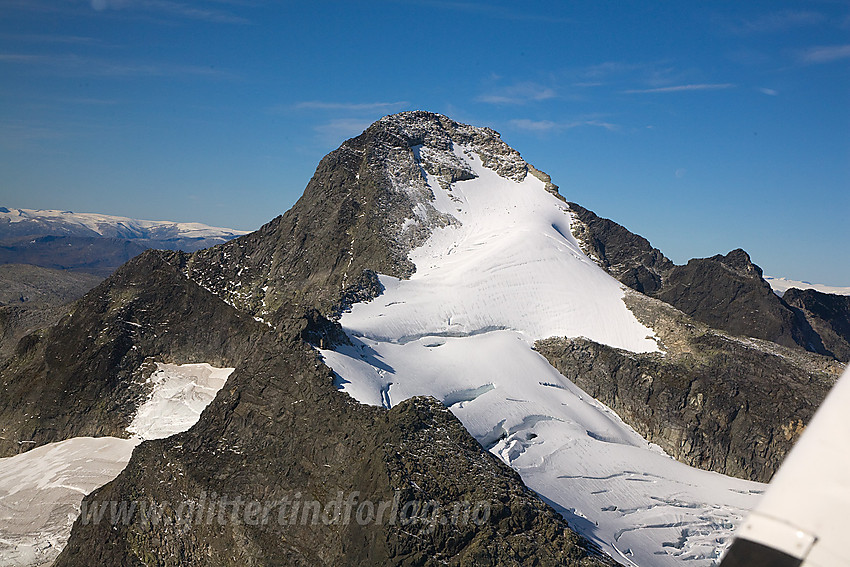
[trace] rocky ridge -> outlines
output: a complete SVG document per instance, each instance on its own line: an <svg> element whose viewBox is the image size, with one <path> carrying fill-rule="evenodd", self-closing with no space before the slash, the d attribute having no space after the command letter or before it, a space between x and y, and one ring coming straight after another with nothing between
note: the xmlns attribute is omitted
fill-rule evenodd
<svg viewBox="0 0 850 567"><path fill-rule="evenodd" d="M798 309L792 307L784 297L778 297L764 279L761 268L755 264L744 250L738 249L723 255L690 260L686 265L675 265L645 239L614 222L600 217L583 207L570 203L575 219L573 231L589 256L624 285L670 304L691 317L712 327L738 335L763 339L787 346L796 346L846 362L850 360L846 352L850 344L845 339L830 335L832 349L826 347L815 325L820 329L826 328Z"/></svg>

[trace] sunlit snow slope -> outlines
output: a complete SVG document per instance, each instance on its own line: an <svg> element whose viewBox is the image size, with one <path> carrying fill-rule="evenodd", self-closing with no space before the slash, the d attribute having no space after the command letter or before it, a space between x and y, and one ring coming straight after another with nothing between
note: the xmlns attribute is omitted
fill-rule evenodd
<svg viewBox="0 0 850 567"><path fill-rule="evenodd" d="M216 368L206 364L173 365L157 363L157 370L149 377L153 387L148 398L139 408L128 430L133 436L129 439L110 437L97 438L83 437L46 445L13 457L0 459L0 566L31 566L48 564L53 561L67 542L72 525L80 512L80 504L84 496L115 478L126 466L136 445L147 439L160 439L189 429L198 421L201 412L213 399L234 369L230 368Z"/></svg>
<svg viewBox="0 0 850 567"><path fill-rule="evenodd" d="M356 305L340 319L354 346L321 351L338 376L340 387L361 402L390 407L411 396L432 395L444 402L482 444L519 472L526 483L568 518L571 525L623 563L643 567L678 565L709 566L746 512L753 507L762 485L683 466L646 442L611 411L563 377L532 349L534 340L555 336L584 336L601 343L636 352L658 351L653 331L639 323L623 303L623 287L583 254L571 233L569 207L544 189L544 183L529 174L523 182L508 181L485 167L474 152L455 147L455 153L470 165L478 178L453 183L448 191L427 175L437 209L455 217L459 223L435 230L427 242L409 255L417 270L408 281L382 276L385 292L373 301Z"/></svg>

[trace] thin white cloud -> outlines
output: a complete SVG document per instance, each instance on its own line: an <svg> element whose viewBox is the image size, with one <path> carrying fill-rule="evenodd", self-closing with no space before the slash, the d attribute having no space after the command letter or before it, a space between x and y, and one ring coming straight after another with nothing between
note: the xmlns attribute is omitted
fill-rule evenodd
<svg viewBox="0 0 850 567"><path fill-rule="evenodd" d="M416 4L428 8L443 9L497 19L520 21L532 21L550 23L570 23L574 20L549 13L535 13L526 5L514 7L496 5L490 2L478 2L443 0L393 0L397 3Z"/></svg>
<svg viewBox="0 0 850 567"><path fill-rule="evenodd" d="M90 0L90 5L95 11L102 12L109 10L119 11L132 11L149 13L172 17L205 21L212 23L245 24L251 22L244 18L223 10L206 8L199 8L185 3L168 0Z"/></svg>
<svg viewBox="0 0 850 567"><path fill-rule="evenodd" d="M850 58L850 43L845 45L825 46L819 46L810 48L799 53L799 60L804 63L811 64L815 64L828 63Z"/></svg>
<svg viewBox="0 0 850 567"><path fill-rule="evenodd" d="M209 66L193 65L177 65L169 63L139 63L118 61L106 59L83 57L71 54L51 55L16 53L0 53L0 62L3 62L42 67L45 71L57 76L70 77L88 77L92 76L107 77L201 77L218 78L229 77L228 73Z"/></svg>
<svg viewBox="0 0 850 567"><path fill-rule="evenodd" d="M762 15L755 18L730 23L729 27L733 32L741 34L766 33L777 33L797 28L817 25L826 21L826 16L820 12L787 10Z"/></svg>
<svg viewBox="0 0 850 567"><path fill-rule="evenodd" d="M336 102L314 101L306 101L295 104L295 109L326 110L338 110L356 112L391 111L402 108L408 105L408 101L384 102L356 103Z"/></svg>
<svg viewBox="0 0 850 567"><path fill-rule="evenodd" d="M778 96L779 92L778 91L774 89L766 88L763 87L758 89L760 92L766 95L771 96Z"/></svg>
<svg viewBox="0 0 850 567"><path fill-rule="evenodd" d="M504 105L507 104L525 104L531 102L547 100L554 98L558 95L554 89L531 82L523 82L497 89L490 93L482 95L475 99L479 102Z"/></svg>
<svg viewBox="0 0 850 567"><path fill-rule="evenodd" d="M731 83L716 83L712 84L695 84L679 85L645 89L630 89L622 92L628 94L640 94L665 93L691 91L720 90L733 88L736 86Z"/></svg>
<svg viewBox="0 0 850 567"><path fill-rule="evenodd" d="M90 45L101 45L102 41L91 37L64 35L34 34L12 34L4 33L0 35L0 39L40 44L49 43L67 44Z"/></svg>
<svg viewBox="0 0 850 567"><path fill-rule="evenodd" d="M509 122L515 129L539 133L545 133L560 132L581 127L599 127L611 131L619 130L619 126L615 124L598 120L580 120L565 122L561 122L546 120L514 119Z"/></svg>

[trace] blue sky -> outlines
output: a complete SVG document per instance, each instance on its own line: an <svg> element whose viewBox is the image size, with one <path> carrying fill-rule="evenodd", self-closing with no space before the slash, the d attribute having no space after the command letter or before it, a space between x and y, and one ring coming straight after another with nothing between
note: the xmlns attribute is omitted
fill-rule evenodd
<svg viewBox="0 0 850 567"><path fill-rule="evenodd" d="M268 2L260 0L0 0L0 206L54 208L254 229L289 208L300 195L322 156L385 114L411 109L428 109L468 123L493 127L532 164L549 173L566 197L645 236L677 263L743 247L768 274L850 286L850 1L645 2L627 1L490 2L441 0Z"/></svg>

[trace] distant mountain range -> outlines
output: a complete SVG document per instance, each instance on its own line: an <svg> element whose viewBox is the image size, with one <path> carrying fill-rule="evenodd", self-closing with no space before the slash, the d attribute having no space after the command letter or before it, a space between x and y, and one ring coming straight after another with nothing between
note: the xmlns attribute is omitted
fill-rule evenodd
<svg viewBox="0 0 850 567"><path fill-rule="evenodd" d="M810 289L823 293L841 295L850 295L850 286L846 287L834 286L824 284L793 280L782 277L764 276L764 278L775 292L781 296L789 289L794 288L803 290Z"/></svg>
<svg viewBox="0 0 850 567"><path fill-rule="evenodd" d="M63 269L90 273L104 277L131 258L150 248L186 251L190 252L218 244L247 233L243 231L209 226L199 223L183 223L168 221L152 221L90 213L76 213L68 211L25 209L0 207L0 264L27 264L56 269Z"/></svg>

